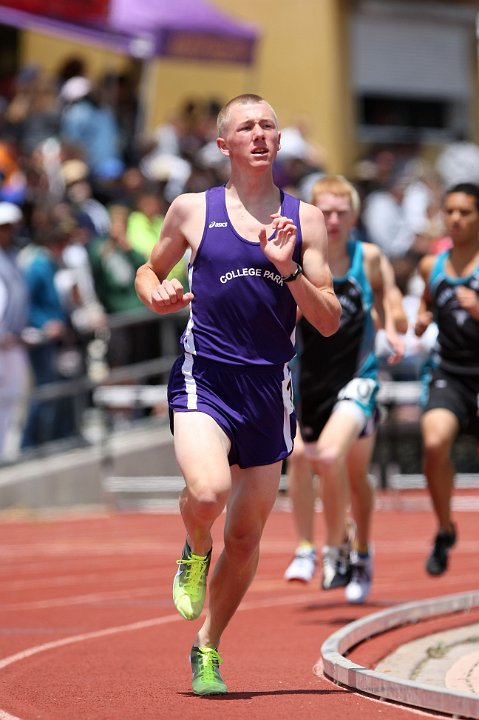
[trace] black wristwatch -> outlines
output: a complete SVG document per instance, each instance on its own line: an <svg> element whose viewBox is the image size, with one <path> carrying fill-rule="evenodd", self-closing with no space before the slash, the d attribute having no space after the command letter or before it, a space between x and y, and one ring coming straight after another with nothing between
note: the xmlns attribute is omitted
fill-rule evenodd
<svg viewBox="0 0 479 720"><path fill-rule="evenodd" d="M287 276L281 276L281 280L284 282L288 283L294 281L303 271L303 270L302 266L298 263L295 271L294 272Z"/></svg>

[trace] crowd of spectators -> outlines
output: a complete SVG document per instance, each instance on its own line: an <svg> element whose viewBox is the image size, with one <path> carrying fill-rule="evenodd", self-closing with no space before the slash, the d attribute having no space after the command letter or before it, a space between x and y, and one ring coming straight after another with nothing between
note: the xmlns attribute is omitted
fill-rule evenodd
<svg viewBox="0 0 479 720"><path fill-rule="evenodd" d="M109 73L96 83L91 82L83 59L71 58L52 77L37 67L23 67L12 82L11 93L0 99L0 462L9 462L25 450L75 433L75 414L70 397L24 402L30 389L88 372L88 350L101 340L105 348L104 368L120 367L161 355L159 321L109 329L110 316L144 309L132 287L136 269L147 257L159 233L167 206L179 193L201 191L223 182L228 175L228 162L216 147L216 115L224 99L202 98L189 100L149 136L139 131L139 111L134 90L127 75ZM417 261L426 253L444 246L439 203L451 169L457 172L454 153L434 165L422 160L419 147L377 147L358 162L352 179L360 192L363 206L357 231L364 241L377 243L391 259L412 316L421 287L416 273ZM295 125L284 129L274 177L278 185L308 201L312 182L328 169L327 151L310 143L306 119L300 117ZM417 377L419 356L424 350L411 335L403 367L396 370L398 377ZM176 271L187 284L187 257ZM469 167L467 180L475 180Z"/></svg>

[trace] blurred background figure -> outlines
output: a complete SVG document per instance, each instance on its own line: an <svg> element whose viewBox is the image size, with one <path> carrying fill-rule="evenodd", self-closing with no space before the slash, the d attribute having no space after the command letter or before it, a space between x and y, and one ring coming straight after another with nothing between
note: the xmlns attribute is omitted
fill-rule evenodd
<svg viewBox="0 0 479 720"><path fill-rule="evenodd" d="M277 184L281 187L299 196L302 200L309 202L314 183L324 174L327 161L326 150L312 143L309 138L310 132L310 124L307 117L303 116L298 118L294 124L284 128L281 134L281 147L275 162L274 171Z"/></svg>
<svg viewBox="0 0 479 720"><path fill-rule="evenodd" d="M461 138L446 145L439 154L436 160L435 167L441 177L445 187L449 187L462 182L471 182L479 184L479 145Z"/></svg>
<svg viewBox="0 0 479 720"><path fill-rule="evenodd" d="M143 262L148 259L152 249L159 238L160 231L163 224L165 208L164 204L158 190L151 187L152 188L142 188L135 198L134 208L128 218L128 233L130 240L131 247L143 256Z"/></svg>
<svg viewBox="0 0 479 720"><path fill-rule="evenodd" d="M386 256L392 261L398 257L403 257L413 249L415 237L415 232L406 211L404 203L405 193L410 181L410 176L401 172L391 176L386 182L384 186L372 191L366 198L362 217L362 221L369 240L379 246Z"/></svg>
<svg viewBox="0 0 479 720"><path fill-rule="evenodd" d="M57 286L57 275L62 265L62 254L70 241L75 227L73 219L63 205L58 204L50 208L38 208L34 216L35 237L20 253L19 260L27 282L30 299L27 327L24 332L24 337L29 347L29 355L33 373L33 383L36 388L62 380L66 376L71 377L79 368L63 367L62 359L68 362L72 356L67 354L64 358L62 351L69 349L72 333L67 312ZM43 443L71 437L74 430L74 414L72 400L68 396L45 400L33 400L30 404L22 441L22 449L35 447Z"/></svg>
<svg viewBox="0 0 479 720"><path fill-rule="evenodd" d="M107 236L93 238L88 246L88 252L96 294L107 316L114 320L115 316L139 313L134 321L118 325L113 321L105 337L106 345L105 360L109 369L129 366L157 357L160 351L159 332L159 323L155 321L141 321L144 308L135 290L134 281L137 268L145 262L144 255L132 247L128 226L130 210L126 205L113 205L109 207L110 229ZM114 427L122 426L142 413L129 406L110 409L110 421ZM132 385L138 382L133 372L130 377L123 378L121 384Z"/></svg>
<svg viewBox="0 0 479 720"><path fill-rule="evenodd" d="M18 152L15 144L7 140L0 140L0 201L5 201L20 205L24 202L26 194L26 179L25 174L18 160Z"/></svg>
<svg viewBox="0 0 479 720"><path fill-rule="evenodd" d="M82 160L77 158L70 158L62 163L60 170L62 180L64 184L64 197L71 206L77 219L82 218L83 227L89 226L92 234L102 236L108 233L110 223L108 212L104 204L94 196L88 165Z"/></svg>
<svg viewBox="0 0 479 720"><path fill-rule="evenodd" d="M137 268L144 263L144 255L132 247L128 227L129 210L126 206L116 205L110 207L110 229L108 235L94 238L89 244L88 251L96 294L106 313L110 315L143 309L143 305L137 296L134 286L134 280ZM112 328L109 341L108 360L110 367L118 367L145 360L150 355L146 349L149 345L148 339L151 329L146 323L131 326Z"/></svg>
<svg viewBox="0 0 479 720"><path fill-rule="evenodd" d="M28 287L17 262L18 248L15 243L16 231L22 220L22 213L19 207L12 203L0 202L0 462L15 459L18 453L19 437L19 426L21 422L21 412L28 387L29 373L29 365L28 354L23 343L22 334L26 326L29 309Z"/></svg>
<svg viewBox="0 0 479 720"><path fill-rule="evenodd" d="M76 149L83 157L93 178L104 178L119 177L124 169L124 165L121 155L121 145L120 130L115 116L110 106L99 102L94 93L92 84L88 78L81 76L71 78L64 83L60 93L63 106L60 122L60 137L63 142Z"/></svg>

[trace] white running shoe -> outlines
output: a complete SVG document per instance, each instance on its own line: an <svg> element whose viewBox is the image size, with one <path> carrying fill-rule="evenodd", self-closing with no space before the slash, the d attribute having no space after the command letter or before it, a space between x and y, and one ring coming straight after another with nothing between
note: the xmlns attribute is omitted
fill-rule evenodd
<svg viewBox="0 0 479 720"><path fill-rule="evenodd" d="M350 577L350 557L351 547L349 541L339 546L324 546L322 550L322 567L323 571L322 578L322 590L334 589L340 587L344 587L349 583Z"/></svg>
<svg viewBox="0 0 479 720"><path fill-rule="evenodd" d="M368 555L359 555L355 550L351 554L351 578L345 589L345 596L348 603L353 604L359 604L364 603L370 592L373 574L373 564L371 551Z"/></svg>
<svg viewBox="0 0 479 720"><path fill-rule="evenodd" d="M288 581L297 581L307 583L311 581L315 574L317 565L317 557L316 550L312 547L299 547L296 551L293 559L284 574L284 579Z"/></svg>

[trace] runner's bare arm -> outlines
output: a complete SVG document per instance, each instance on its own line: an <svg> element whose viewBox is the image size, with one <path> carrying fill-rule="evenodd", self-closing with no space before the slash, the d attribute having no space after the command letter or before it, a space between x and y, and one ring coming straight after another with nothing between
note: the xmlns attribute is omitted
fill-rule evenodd
<svg viewBox="0 0 479 720"><path fill-rule="evenodd" d="M321 210L311 205L301 202L300 215L303 242L302 263L303 272L287 285L303 315L323 336L330 336L338 330L341 312L341 307L333 289L332 276L327 261L327 235ZM296 263L291 259L296 238L296 228L291 219L275 214L273 218L273 225L276 229L276 234L273 240L267 242L264 228L260 234L260 241L265 253L284 277L296 272Z"/></svg>
<svg viewBox="0 0 479 720"><path fill-rule="evenodd" d="M433 319L433 315L430 309L431 305L431 301L428 284L431 271L435 261L435 256L431 255L427 255L420 260L419 267L419 272L424 282L424 288L417 314L414 328L416 336L421 337L429 326Z"/></svg>
<svg viewBox="0 0 479 720"><path fill-rule="evenodd" d="M392 320L395 328L398 333L405 334L408 329L408 318L403 305L403 295L397 284L393 266L388 258L381 252L381 268L385 292Z"/></svg>
<svg viewBox="0 0 479 720"><path fill-rule="evenodd" d="M393 274L392 268L378 246L366 242L363 246L363 250L368 277L374 294L374 307L379 327L384 328L391 353L387 360L389 364L397 363L403 358L405 348L403 339L398 334L390 293L393 286L399 291L395 283L394 274L388 275L388 267ZM406 330L407 328L407 317L406 319Z"/></svg>
<svg viewBox="0 0 479 720"><path fill-rule="evenodd" d="M178 311L187 306L193 298L193 293L185 292L181 281L175 278L168 280L167 277L170 271L183 256L188 247L192 245L192 226L201 214L202 198L191 194L186 194L176 198L171 205L166 214L160 236L151 253L147 262L138 268L136 275L135 286L138 296L147 307L159 314L165 314ZM197 248L192 247L192 252Z"/></svg>

